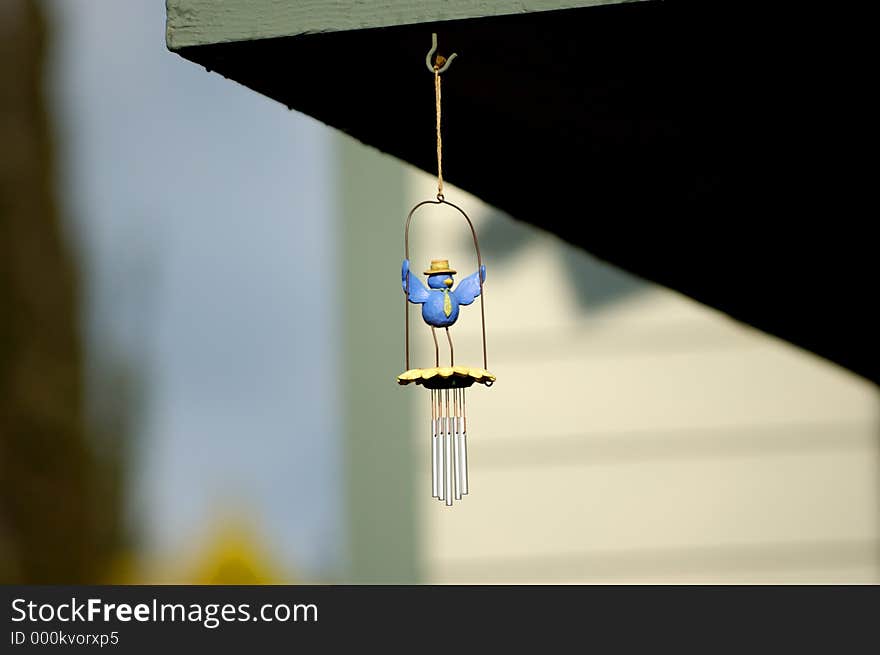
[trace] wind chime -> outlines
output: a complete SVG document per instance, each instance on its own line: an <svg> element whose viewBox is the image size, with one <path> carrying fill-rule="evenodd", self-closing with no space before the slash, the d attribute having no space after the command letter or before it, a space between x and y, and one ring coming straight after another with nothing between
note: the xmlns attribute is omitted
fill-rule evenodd
<svg viewBox="0 0 880 655"><path fill-rule="evenodd" d="M426 57L426 65L434 77L436 107L437 185L436 199L422 201L415 205L407 216L404 235L405 255L402 268L402 282L405 310L405 372L396 378L401 386L414 383L430 390L432 411L431 434L432 496L450 506L468 492L466 390L476 382L490 387L496 379L487 369L485 319L483 302L486 273L473 223L461 208L445 199L443 192L441 120L441 76L449 67L456 54L452 54L448 59L438 55L432 63L432 57L437 48L436 34L432 34L432 47ZM428 205L443 205L456 211L466 220L472 236L477 260L477 271L465 278L453 290L455 270L451 268L447 259L433 259L424 274L427 278L427 287L410 268L409 235L412 218L419 209ZM456 365L450 327L457 321L461 307L472 304L478 297L480 301L483 363L482 368ZM429 368L410 368L409 304L421 305L422 318L431 329L434 345L434 366ZM439 346L436 331L440 328L444 329L449 346L449 366L440 366Z"/></svg>

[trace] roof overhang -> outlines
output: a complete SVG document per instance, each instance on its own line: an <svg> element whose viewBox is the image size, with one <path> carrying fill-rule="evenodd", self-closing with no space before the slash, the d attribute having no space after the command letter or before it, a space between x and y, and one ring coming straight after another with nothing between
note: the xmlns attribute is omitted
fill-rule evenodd
<svg viewBox="0 0 880 655"><path fill-rule="evenodd" d="M871 58L835 41L864 19L826 6L777 9L741 2L463 2L342 1L283 3L267 0L168 0L168 46L175 52L425 170L435 171L433 81L423 62L433 31L440 35L440 53L460 55L444 76L444 177L513 216L551 232L624 269L667 286L879 381L876 305L876 240L866 221L867 169L849 153L867 128L856 94L866 83L858 67Z"/></svg>

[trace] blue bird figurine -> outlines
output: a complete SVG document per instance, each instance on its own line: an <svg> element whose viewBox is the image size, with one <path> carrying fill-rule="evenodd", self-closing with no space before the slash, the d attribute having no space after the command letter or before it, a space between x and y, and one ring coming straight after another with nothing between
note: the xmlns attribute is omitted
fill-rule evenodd
<svg viewBox="0 0 880 655"><path fill-rule="evenodd" d="M455 323L459 315L460 307L472 304L481 292L481 280L486 281L486 266L481 266L480 271L472 274L462 280L455 290L451 290L454 283L453 277L457 272L449 267L449 260L432 260L429 270L423 272L427 276L427 286L411 272L409 259L404 259L402 267L402 286L410 303L422 305L422 318L431 328L435 346L436 365L439 366L439 350L435 328L445 328L449 343L451 363L454 367L454 350L448 328Z"/></svg>

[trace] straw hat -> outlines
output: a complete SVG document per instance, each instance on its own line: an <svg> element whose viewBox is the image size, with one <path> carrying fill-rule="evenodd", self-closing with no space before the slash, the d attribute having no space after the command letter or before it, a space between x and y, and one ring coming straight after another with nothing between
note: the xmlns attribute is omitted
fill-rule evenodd
<svg viewBox="0 0 880 655"><path fill-rule="evenodd" d="M458 272L448 267L450 266L448 260L442 260L438 259L436 260L432 260L430 266L430 270L424 271L424 275L447 274L455 274Z"/></svg>

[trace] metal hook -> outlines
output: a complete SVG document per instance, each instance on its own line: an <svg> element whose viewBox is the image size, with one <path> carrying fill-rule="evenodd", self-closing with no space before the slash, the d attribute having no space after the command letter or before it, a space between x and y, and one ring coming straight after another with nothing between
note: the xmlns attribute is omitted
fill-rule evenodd
<svg viewBox="0 0 880 655"><path fill-rule="evenodd" d="M437 49L437 34L432 32L432 46L426 56L426 66L431 73L435 72L434 66L431 60ZM457 57L457 53L452 53L446 60L442 67L436 70L439 73L444 73L449 67L453 59Z"/></svg>

